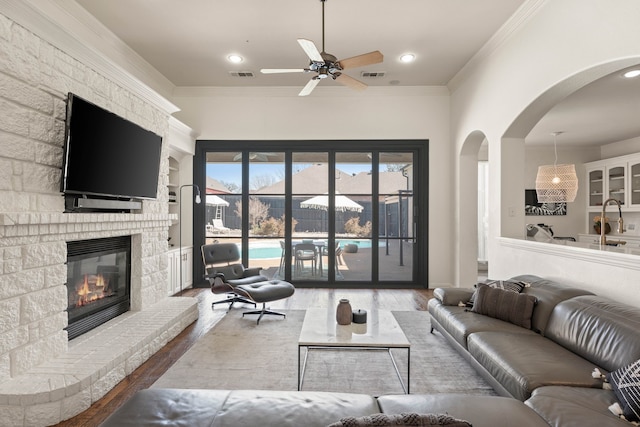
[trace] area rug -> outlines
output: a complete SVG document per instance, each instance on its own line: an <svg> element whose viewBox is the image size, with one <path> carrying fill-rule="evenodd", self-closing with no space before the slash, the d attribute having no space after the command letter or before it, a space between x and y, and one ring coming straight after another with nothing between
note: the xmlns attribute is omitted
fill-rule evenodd
<svg viewBox="0 0 640 427"><path fill-rule="evenodd" d="M210 331L189 350L153 384L153 388L297 390L298 360L298 339L305 313L303 310L287 311L287 318L267 316L257 325L253 316L242 317L241 310L232 310ZM411 344L410 375L410 393L453 393L495 395L494 391L456 351L452 349L439 333L430 334L429 313L417 311L397 311L393 313ZM375 395L404 393L388 352L367 350L314 350L309 353L302 390L351 392ZM395 349L393 354L405 383L407 372L407 352L403 349Z"/></svg>

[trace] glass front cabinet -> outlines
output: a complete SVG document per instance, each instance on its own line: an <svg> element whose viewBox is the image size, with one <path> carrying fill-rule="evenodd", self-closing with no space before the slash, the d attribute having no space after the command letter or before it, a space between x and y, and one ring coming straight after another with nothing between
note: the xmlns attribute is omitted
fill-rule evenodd
<svg viewBox="0 0 640 427"><path fill-rule="evenodd" d="M597 212L601 211L604 201L610 198L617 199L620 203L624 210L635 210L640 211L640 155L635 154L633 155L625 156L588 163L585 164L586 176L587 199L588 211L593 212Z"/></svg>
<svg viewBox="0 0 640 427"><path fill-rule="evenodd" d="M629 190L630 188L629 197L629 206L640 209L640 158L638 158L629 162Z"/></svg>
<svg viewBox="0 0 640 427"><path fill-rule="evenodd" d="M596 208L601 207L604 201L604 190L605 192L604 183L604 166L600 167L596 167L592 169L587 169L587 175L588 195L587 199L589 208Z"/></svg>

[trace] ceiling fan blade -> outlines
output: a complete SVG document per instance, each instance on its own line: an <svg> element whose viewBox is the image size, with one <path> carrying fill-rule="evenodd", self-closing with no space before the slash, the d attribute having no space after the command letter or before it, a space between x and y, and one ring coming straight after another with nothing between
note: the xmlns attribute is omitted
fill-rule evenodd
<svg viewBox="0 0 640 427"><path fill-rule="evenodd" d="M312 41L305 39L297 39L298 42L312 62L325 62L321 55L314 43Z"/></svg>
<svg viewBox="0 0 640 427"><path fill-rule="evenodd" d="M306 69L261 69L260 72L264 74L283 73L293 73L309 71Z"/></svg>
<svg viewBox="0 0 640 427"><path fill-rule="evenodd" d="M338 82L355 90L361 91L366 89L368 86L364 83L343 73L342 72L335 80Z"/></svg>
<svg viewBox="0 0 640 427"><path fill-rule="evenodd" d="M305 96L309 95L318 84L320 81L320 79L311 79L300 92L297 96Z"/></svg>
<svg viewBox="0 0 640 427"><path fill-rule="evenodd" d="M355 68L377 63L383 62L383 54L377 50L372 52L353 57L341 60L338 63L342 69Z"/></svg>

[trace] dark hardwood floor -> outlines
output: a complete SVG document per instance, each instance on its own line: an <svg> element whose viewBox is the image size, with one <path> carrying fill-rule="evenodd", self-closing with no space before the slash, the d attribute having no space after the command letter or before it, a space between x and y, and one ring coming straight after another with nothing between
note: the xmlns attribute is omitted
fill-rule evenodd
<svg viewBox="0 0 640 427"><path fill-rule="evenodd" d="M55 425L59 427L91 427L99 425L103 421L137 391L149 387L201 337L209 331L226 313L226 304L217 305L214 311L211 307L211 302L220 298L220 295L212 295L210 289L187 289L180 295L198 298L199 318L175 338L87 410L73 418ZM270 307L275 310L298 309L305 309L313 307L336 307L340 298L348 298L353 308L396 310L412 310L423 311L427 309L427 302L433 295L433 291L424 289L380 290L350 289L296 289L296 293L290 298L271 303Z"/></svg>

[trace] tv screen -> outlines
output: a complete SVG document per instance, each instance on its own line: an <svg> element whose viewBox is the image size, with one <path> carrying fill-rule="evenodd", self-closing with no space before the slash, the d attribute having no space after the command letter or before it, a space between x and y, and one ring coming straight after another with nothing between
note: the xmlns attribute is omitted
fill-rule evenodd
<svg viewBox="0 0 640 427"><path fill-rule="evenodd" d="M67 194L73 194L129 198L156 199L159 174L162 140L160 136L70 93L67 104L65 142L61 191Z"/></svg>

